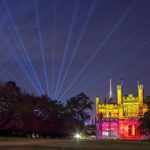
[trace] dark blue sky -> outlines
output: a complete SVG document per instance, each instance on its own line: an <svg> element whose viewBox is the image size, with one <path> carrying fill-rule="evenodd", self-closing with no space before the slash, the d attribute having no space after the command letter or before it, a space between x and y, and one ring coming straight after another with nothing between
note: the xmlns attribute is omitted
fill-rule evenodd
<svg viewBox="0 0 150 150"><path fill-rule="evenodd" d="M2 81L13 80L24 89L32 93L39 94L46 93L51 97L63 101L72 95L82 91L86 93L93 101L96 96L103 98L108 96L109 78L112 78L114 96L116 94L116 84L120 83L120 79L124 78L124 94L131 93L137 94L137 86L136 79L138 78L145 87L145 94L150 95L150 24L150 0L90 0L36 0L0 0L0 80Z"/></svg>

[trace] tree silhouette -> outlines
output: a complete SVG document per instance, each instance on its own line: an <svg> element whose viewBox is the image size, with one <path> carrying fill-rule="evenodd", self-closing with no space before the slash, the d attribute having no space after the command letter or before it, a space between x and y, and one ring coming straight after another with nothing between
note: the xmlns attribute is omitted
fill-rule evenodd
<svg viewBox="0 0 150 150"><path fill-rule="evenodd" d="M32 134L33 133L38 133L47 135L60 135L62 136L67 129L73 129L77 124L81 125L84 121L90 117L88 110L92 109L93 102L90 101L89 97L88 97L83 93L81 93L67 100L66 105L62 104L60 101L54 100L50 98L46 95L37 96L26 92L22 92L20 88L17 86L15 82L11 81L10 81L3 84L0 84L0 130L3 129L10 131L8 132L13 132L18 133L16 132L28 133Z"/></svg>
<svg viewBox="0 0 150 150"><path fill-rule="evenodd" d="M19 105L21 98L21 94L20 89L17 85L16 87L16 83L12 81L8 81L10 82L7 82L3 85L0 86L0 109L1 115L5 116L6 117L14 117L17 115L17 111L19 108L20 110Z"/></svg>
<svg viewBox="0 0 150 150"><path fill-rule="evenodd" d="M139 128L141 129L141 132L147 135L150 135L150 96L147 96L144 101L146 102L148 106L148 110L144 115L143 117L139 119L140 124Z"/></svg>
<svg viewBox="0 0 150 150"><path fill-rule="evenodd" d="M80 121L84 122L85 120L90 118L90 116L88 112L88 110L91 110L92 108L93 103L94 102L90 101L89 97L84 94L85 93L81 93L73 97L71 97L71 98L67 100L66 107L66 111L67 117L74 119L80 120Z"/></svg>

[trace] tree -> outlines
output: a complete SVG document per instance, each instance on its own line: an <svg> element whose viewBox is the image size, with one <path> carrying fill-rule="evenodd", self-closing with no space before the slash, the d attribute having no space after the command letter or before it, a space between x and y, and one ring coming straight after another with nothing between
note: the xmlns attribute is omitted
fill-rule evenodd
<svg viewBox="0 0 150 150"><path fill-rule="evenodd" d="M71 97L71 98L67 100L66 107L66 117L68 117L70 119L74 119L84 122L85 120L90 118L90 116L88 112L88 110L91 110L92 108L93 102L89 99L90 98L83 93L81 93L73 97Z"/></svg>
<svg viewBox="0 0 150 150"><path fill-rule="evenodd" d="M145 113L143 117L139 119L140 124L139 129L140 127L141 132L147 135L150 135L150 96L147 96L144 101L145 101L146 104L147 102L148 107L148 111L146 112Z"/></svg>
<svg viewBox="0 0 150 150"><path fill-rule="evenodd" d="M150 109L150 96L146 96L144 100L144 102L148 105L148 109Z"/></svg>
<svg viewBox="0 0 150 150"><path fill-rule="evenodd" d="M10 82L7 82L4 84L0 86L0 110L1 116L10 117L14 117L16 115L17 111L19 108L18 102L21 100L21 94L20 89L16 84L16 83L12 81L8 81Z"/></svg>
<svg viewBox="0 0 150 150"><path fill-rule="evenodd" d="M48 135L65 135L64 132L69 129L71 130L75 127L81 127L83 126L83 122L90 117L88 110L92 109L93 102L90 101L89 97L88 97L83 93L81 93L76 96L72 97L68 99L66 105L64 106L60 101L54 100L50 98L46 95L37 96L26 92L22 92L20 88L17 86L15 82L11 81L10 81L3 84L0 84L0 130L4 130L9 132L9 136L13 132L17 133L21 132L25 135L26 134L38 133Z"/></svg>
<svg viewBox="0 0 150 150"><path fill-rule="evenodd" d="M23 119L29 118L32 119L37 118L37 114L35 110L36 110L37 106L37 97L33 95L26 93L22 93L22 97L21 95L20 101L18 101L19 108L18 109L18 116Z"/></svg>
<svg viewBox="0 0 150 150"><path fill-rule="evenodd" d="M150 135L150 110L148 111L144 114L144 117L140 118L139 122L140 120L140 126L141 132L147 135Z"/></svg>
<svg viewBox="0 0 150 150"><path fill-rule="evenodd" d="M45 95L41 95L43 96L37 97L37 110L39 110L39 111L43 117L50 118L51 120L55 119L59 119L63 117L62 115L64 108L63 104L59 101L53 100Z"/></svg>

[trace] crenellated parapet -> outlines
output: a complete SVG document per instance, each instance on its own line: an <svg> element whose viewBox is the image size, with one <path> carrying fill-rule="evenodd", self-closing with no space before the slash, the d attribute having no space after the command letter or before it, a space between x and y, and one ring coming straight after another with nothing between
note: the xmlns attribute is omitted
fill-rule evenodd
<svg viewBox="0 0 150 150"><path fill-rule="evenodd" d="M122 85L117 85L117 95L116 104L110 103L106 103L100 104L100 100L97 96L96 101L96 114L102 113L104 118L120 118L118 119L127 118L134 118L142 116L147 110L147 105L145 104L143 104L144 94L144 86L142 85L138 85L138 96L134 96L133 94L129 94L125 96L123 96L123 89Z"/></svg>

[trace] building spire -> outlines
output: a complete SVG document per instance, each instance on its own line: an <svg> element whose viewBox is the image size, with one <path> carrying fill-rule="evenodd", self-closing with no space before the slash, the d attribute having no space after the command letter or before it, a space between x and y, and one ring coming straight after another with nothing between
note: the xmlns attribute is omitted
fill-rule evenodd
<svg viewBox="0 0 150 150"><path fill-rule="evenodd" d="M123 81L123 78L120 79L121 84L122 88L124 83Z"/></svg>
<svg viewBox="0 0 150 150"><path fill-rule="evenodd" d="M112 87L112 81L110 77L109 82L110 82L109 93L109 98L110 100L113 96Z"/></svg>
<svg viewBox="0 0 150 150"><path fill-rule="evenodd" d="M137 86L141 85L140 84L139 80L137 78Z"/></svg>

